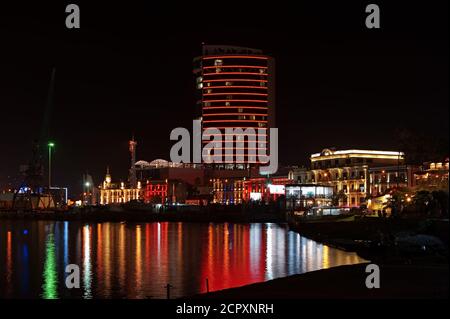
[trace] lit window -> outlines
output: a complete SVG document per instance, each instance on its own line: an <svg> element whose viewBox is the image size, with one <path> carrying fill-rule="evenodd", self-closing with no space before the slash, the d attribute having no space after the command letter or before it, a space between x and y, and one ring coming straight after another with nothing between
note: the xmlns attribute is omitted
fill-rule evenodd
<svg viewBox="0 0 450 319"><path fill-rule="evenodd" d="M214 65L217 66L222 66L223 64L223 60L219 59L217 59L214 61Z"/></svg>

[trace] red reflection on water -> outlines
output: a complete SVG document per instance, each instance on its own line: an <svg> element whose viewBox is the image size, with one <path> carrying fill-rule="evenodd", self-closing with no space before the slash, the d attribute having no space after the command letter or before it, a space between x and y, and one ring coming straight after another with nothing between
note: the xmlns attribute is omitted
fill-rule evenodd
<svg viewBox="0 0 450 319"><path fill-rule="evenodd" d="M208 228L208 238L204 245L201 266L200 291L205 293L207 289L206 282L208 278L209 291L219 290L227 288L240 286L255 282L264 281L266 264L266 253L263 232L253 242L251 239L251 230L250 225L241 225L235 224L231 226L227 223L220 225L209 224ZM252 264L251 259L251 253L254 249L258 249L260 254L257 258L257 262Z"/></svg>
<svg viewBox="0 0 450 319"><path fill-rule="evenodd" d="M11 231L8 231L7 234L6 261L6 269L7 267L6 277L7 287L9 288L11 287L12 275L13 270L12 269L12 235Z"/></svg>
<svg viewBox="0 0 450 319"><path fill-rule="evenodd" d="M151 257L151 234L153 233L150 227L152 225L150 224L146 224L145 227L145 273L149 273L150 269Z"/></svg>

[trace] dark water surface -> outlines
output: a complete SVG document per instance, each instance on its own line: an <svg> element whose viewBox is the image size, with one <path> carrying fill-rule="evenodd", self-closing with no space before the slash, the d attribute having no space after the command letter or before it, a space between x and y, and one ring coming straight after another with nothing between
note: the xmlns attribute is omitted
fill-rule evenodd
<svg viewBox="0 0 450 319"><path fill-rule="evenodd" d="M207 278L210 291L239 286L305 272L341 265L358 263L364 261L355 254L332 248L301 236L282 224L184 223L178 222L148 223L100 223L0 220L0 298L166 298L166 283L172 286L170 293L172 298L205 292ZM69 264L77 264L80 268L80 289L67 289L65 285L65 267Z"/></svg>

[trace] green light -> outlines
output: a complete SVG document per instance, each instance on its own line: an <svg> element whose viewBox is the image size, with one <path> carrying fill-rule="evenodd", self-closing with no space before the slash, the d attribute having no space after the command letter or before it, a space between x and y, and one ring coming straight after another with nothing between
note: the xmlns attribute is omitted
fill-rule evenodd
<svg viewBox="0 0 450 319"><path fill-rule="evenodd" d="M56 145L52 142L49 142L48 145L48 147L53 147Z"/></svg>
<svg viewBox="0 0 450 319"><path fill-rule="evenodd" d="M43 292L42 297L45 299L57 299L58 297L57 291L58 281L56 269L56 258L55 249L56 251L54 236L53 234L48 234L45 245L46 246L45 251L45 257L43 277L44 281L42 288L43 288Z"/></svg>

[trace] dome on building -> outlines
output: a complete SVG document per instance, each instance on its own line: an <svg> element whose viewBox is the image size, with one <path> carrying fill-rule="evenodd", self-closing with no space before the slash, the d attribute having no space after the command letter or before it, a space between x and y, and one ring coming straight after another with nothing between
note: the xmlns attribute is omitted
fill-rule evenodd
<svg viewBox="0 0 450 319"><path fill-rule="evenodd" d="M169 167L170 165L170 164L167 160L161 159L155 159L149 163L150 166L158 168L159 167Z"/></svg>
<svg viewBox="0 0 450 319"><path fill-rule="evenodd" d="M136 162L135 165L136 166L140 166L141 168L150 166L151 164L149 162L142 160L140 160Z"/></svg>

